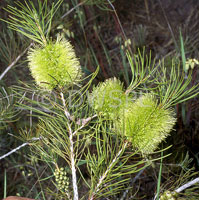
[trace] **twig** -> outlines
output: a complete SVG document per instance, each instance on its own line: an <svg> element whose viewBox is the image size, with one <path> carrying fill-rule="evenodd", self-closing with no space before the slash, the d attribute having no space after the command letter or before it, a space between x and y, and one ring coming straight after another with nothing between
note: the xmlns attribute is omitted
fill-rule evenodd
<svg viewBox="0 0 199 200"><path fill-rule="evenodd" d="M73 200L77 200L79 199L77 184L77 180L75 164L75 159L74 148L73 135L74 135L73 133L70 125L68 121L67 124L69 129L69 133L70 149L70 159L71 163L72 179L73 191L74 195ZM71 116L66 106L66 101L65 101L63 93L62 92L60 93L62 101L64 108L64 112L65 114L69 121L70 119L71 121Z"/></svg>
<svg viewBox="0 0 199 200"><path fill-rule="evenodd" d="M84 1L82 2L81 2L75 6L62 16L61 19L62 19L68 15L72 12L78 7L84 4L86 2Z"/></svg>
<svg viewBox="0 0 199 200"><path fill-rule="evenodd" d="M0 157L0 160L3 159L8 156L12 154L13 153L14 153L18 150L27 145L29 145L29 143L23 143L23 144L12 150L6 154Z"/></svg>
<svg viewBox="0 0 199 200"><path fill-rule="evenodd" d="M140 171L139 172L131 182L130 185L131 187L133 185L143 172L144 172L145 168ZM129 188L125 190L125 191L120 199L121 200L125 200L128 193L129 192Z"/></svg>
<svg viewBox="0 0 199 200"><path fill-rule="evenodd" d="M75 122L77 125L81 125L81 127L80 127L72 134L74 135L80 130L90 121L94 118L98 116L95 114L94 116L86 118L87 119L79 119ZM65 115L70 121L74 121L76 119L74 118L76 117L72 116L71 115L67 108L65 99L64 98L64 94L61 92L60 94L62 102L64 107L64 111Z"/></svg>
<svg viewBox="0 0 199 200"><path fill-rule="evenodd" d="M86 124L94 118L98 116L97 115L96 113L94 116L86 118L87 119L80 119L75 123L79 125L82 124L73 134L74 135L80 130L85 127Z"/></svg>
<svg viewBox="0 0 199 200"><path fill-rule="evenodd" d="M12 150L6 154L0 157L0 161L1 160L14 153L23 147L27 145L30 145L31 143L32 142L28 142L24 143L16 148ZM41 137L37 138L32 138L31 141L36 141L41 139Z"/></svg>
<svg viewBox="0 0 199 200"><path fill-rule="evenodd" d="M111 0L107 0L110 5L112 8L115 15L117 19L121 30L125 40L127 40L127 37L125 33L119 18L117 14L116 10L114 6L110 1Z"/></svg>
<svg viewBox="0 0 199 200"><path fill-rule="evenodd" d="M94 190L90 199L88 200L94 200L96 194L99 190L102 183L106 177L112 167L119 157L126 147L128 143L126 142L123 146L122 148L117 154L107 169L104 173L99 179L98 183Z"/></svg>
<svg viewBox="0 0 199 200"><path fill-rule="evenodd" d="M189 182L175 190L175 192L180 193L181 192L187 188L197 183L199 183L199 177Z"/></svg>
<svg viewBox="0 0 199 200"><path fill-rule="evenodd" d="M67 122L69 130L69 134L70 146L70 153L71 163L72 179L73 189L74 195L73 200L77 200L79 199L78 195L77 180L76 172L75 163L74 147L73 144L74 144L73 139L73 135L71 127L69 123Z"/></svg>
<svg viewBox="0 0 199 200"><path fill-rule="evenodd" d="M8 66L0 76L0 80L4 79L3 78L10 69L15 65L26 52L33 44L34 43L31 43L17 58Z"/></svg>
<svg viewBox="0 0 199 200"><path fill-rule="evenodd" d="M65 98L64 100L64 95L61 91L60 93L62 102L63 103L65 116L70 120L73 121L73 116L71 116L67 108Z"/></svg>
<svg viewBox="0 0 199 200"><path fill-rule="evenodd" d="M164 9L160 0L159 1L159 3L162 10L164 16L169 29L172 37L173 39L174 44L177 50L179 50L175 37L174 33L172 29L168 19Z"/></svg>
<svg viewBox="0 0 199 200"><path fill-rule="evenodd" d="M120 28L122 33L123 39L125 41L127 41L128 38L127 37L124 30L118 15L114 6L111 2L112 1L108 0L107 1L110 5L113 10L114 13ZM130 47L128 43L127 45L128 51L132 54L130 55L134 55L132 53L132 51Z"/></svg>
<svg viewBox="0 0 199 200"><path fill-rule="evenodd" d="M80 130L85 127L86 124L94 118L98 116L96 115L92 116L85 119L80 119L75 123L79 125L82 124L76 131L72 132L71 126L70 125L68 121L67 124L69 129L69 133L70 149L70 159L71 163L72 179L73 191L74 195L73 200L77 200L79 199L77 183L76 169L75 164L75 160L74 145L73 138L79 130ZM66 103L64 96L64 95L61 91L60 93L61 99L64 107L64 111L65 115L68 119L70 121L74 121L74 116L71 116L67 108Z"/></svg>
<svg viewBox="0 0 199 200"><path fill-rule="evenodd" d="M199 183L199 177L187 183L175 190L176 193L179 193L188 188L197 183ZM156 200L157 196L157 193L154 198L154 200Z"/></svg>

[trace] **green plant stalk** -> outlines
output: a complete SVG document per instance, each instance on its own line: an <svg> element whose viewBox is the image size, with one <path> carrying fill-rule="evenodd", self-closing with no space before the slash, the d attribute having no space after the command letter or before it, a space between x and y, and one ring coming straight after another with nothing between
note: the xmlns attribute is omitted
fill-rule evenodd
<svg viewBox="0 0 199 200"><path fill-rule="evenodd" d="M182 34L180 29L180 41L181 53L183 68L184 71L186 76L185 75L185 79L187 75L186 63L186 59L184 45ZM182 103L182 109L181 113L182 115L183 123L186 124L186 107L184 103Z"/></svg>
<svg viewBox="0 0 199 200"><path fill-rule="evenodd" d="M163 152L161 152L161 158L160 167L158 179L157 190L157 198L155 199L159 200L160 191L161 179L162 170L163 158Z"/></svg>
<svg viewBox="0 0 199 200"><path fill-rule="evenodd" d="M180 38L181 52L182 61L184 72L187 73L186 64L186 59L184 47L184 44L182 34L180 29Z"/></svg>
<svg viewBox="0 0 199 200"><path fill-rule="evenodd" d="M41 190L39 194L38 193L38 197L39 197L41 193L43 200L46 200L45 196L41 182L41 180L40 179L43 173L39 174L38 170L36 168L35 172L36 170L36 173L38 180L39 185ZM44 172L44 171L43 170L43 172Z"/></svg>
<svg viewBox="0 0 199 200"><path fill-rule="evenodd" d="M75 161L74 144L73 139L74 133L73 133L70 125L67 121L67 124L69 129L69 133L70 149L70 155L71 165L72 177L73 193L74 193L73 200L77 200L79 199L77 183L76 169L75 165ZM66 104L63 93L62 92L60 93L62 102L64 107L64 112L66 116L68 119L69 121L70 119L70 115L67 109Z"/></svg>
<svg viewBox="0 0 199 200"><path fill-rule="evenodd" d="M7 174L5 169L4 171L4 198L6 198L7 194Z"/></svg>
<svg viewBox="0 0 199 200"><path fill-rule="evenodd" d="M124 70L124 75L127 85L129 86L130 81L129 80L128 67L126 61L126 57L123 49L121 47L120 49L120 53L122 57L122 61Z"/></svg>

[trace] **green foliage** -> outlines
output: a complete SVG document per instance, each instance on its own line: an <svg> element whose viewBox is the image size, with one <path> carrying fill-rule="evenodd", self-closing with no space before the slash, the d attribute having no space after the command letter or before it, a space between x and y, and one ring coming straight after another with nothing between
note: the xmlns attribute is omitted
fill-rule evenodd
<svg viewBox="0 0 199 200"><path fill-rule="evenodd" d="M148 56L146 53L144 48L141 52L138 48L138 53L133 55L132 55L127 51L126 55L128 60L129 65L131 70L132 77L129 85L126 92L129 93L132 91L133 91L140 88L142 91L147 90L152 90L152 84L154 84L157 77L156 78L155 72L157 72L159 65L156 65L156 60L154 59L153 61L151 58L151 52ZM146 89L146 85L150 87L148 87Z"/></svg>
<svg viewBox="0 0 199 200"><path fill-rule="evenodd" d="M19 37L19 35L16 35L13 30L9 29L6 28L6 30L2 29L4 30L0 33L0 46L1 46L0 50L0 54L1 60L4 64L8 65L14 61L18 56L22 52L26 49L28 44L27 45L27 40L25 41L23 37Z"/></svg>
<svg viewBox="0 0 199 200"><path fill-rule="evenodd" d="M17 31L21 33L32 40L42 45L46 45L47 43L49 32L50 32L52 19L55 13L61 4L63 0L58 0L55 4L54 2L49 10L48 4L46 0L42 3L42 1L38 0L38 10L32 1L28 1L30 2L28 4L26 0L23 5L23 3L19 1L15 2L17 7L15 7L8 5L7 9L4 9L11 14L9 19L6 21L9 25L10 28Z"/></svg>
<svg viewBox="0 0 199 200"><path fill-rule="evenodd" d="M9 89L4 89L6 88L2 87L0 89L0 130L6 127L8 123L15 120L16 118L17 113L18 113L15 108L15 101L14 94L9 91Z"/></svg>
<svg viewBox="0 0 199 200"><path fill-rule="evenodd" d="M68 84L70 85L76 82L80 81L82 74L79 62L76 56L72 46L68 41L62 38L58 38L56 42L50 42L44 47L37 46L29 51L28 59L29 63L29 67L34 78L37 84L42 87L51 90L57 86L62 87Z"/></svg>
<svg viewBox="0 0 199 200"><path fill-rule="evenodd" d="M95 131L95 137L96 153L92 153L90 149L88 149L88 153L86 157L87 161L87 168L89 172L91 179L91 183L89 195L89 199L101 199L102 197L106 198L110 196L113 198L117 194L121 193L128 184L130 180L130 175L139 171L148 166L143 159L139 159L132 164L129 163L129 160L134 158L136 156L136 152L126 153L129 151L131 151L127 146L128 143L122 138L111 135L106 133L107 132L103 123L101 127L103 132ZM140 168L139 166L144 166Z"/></svg>
<svg viewBox="0 0 199 200"><path fill-rule="evenodd" d="M192 77L192 70L189 71L186 75L181 68L180 64L180 60L172 59L172 61L170 69L164 65L164 61L160 62L160 68L161 70L156 71L156 78L155 82L157 86L157 92L159 96L160 100L160 103L166 108L168 108L180 103L184 102L192 98L196 97L199 93L199 84L197 84L190 86L191 85Z"/></svg>
<svg viewBox="0 0 199 200"><path fill-rule="evenodd" d="M155 199L159 199L160 194L160 190L162 175L162 170L163 162L163 158L161 158L161 160L159 172L157 184L157 193L156 194L157 198ZM163 157L163 150L161 153L161 157Z"/></svg>
<svg viewBox="0 0 199 200"><path fill-rule="evenodd" d="M198 171L193 167L192 166L193 159L189 156L188 152L181 158L184 159L179 161L181 162L176 162L173 164L167 165L167 163L166 162L164 166L163 164L163 173L162 177L166 175L166 181L161 186L162 194L160 195L160 199L163 200L169 200L173 198L175 200L183 199L182 200L186 199L187 200L191 200L198 199L199 197L198 189L199 183L197 182L191 186L190 181L195 180L199 175ZM190 185L188 187L184 187L184 189L179 192L179 188L186 185ZM171 171L172 175L170 173Z"/></svg>

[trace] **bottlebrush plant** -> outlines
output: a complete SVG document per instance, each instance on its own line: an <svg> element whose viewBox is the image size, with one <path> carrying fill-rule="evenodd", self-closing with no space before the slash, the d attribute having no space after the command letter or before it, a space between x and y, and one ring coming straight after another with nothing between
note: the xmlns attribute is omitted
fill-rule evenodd
<svg viewBox="0 0 199 200"><path fill-rule="evenodd" d="M148 154L152 153L156 150L158 146L168 135L171 131L176 121L175 115L173 109L166 109L160 105L154 95L150 93L141 96L133 103L126 108L120 111L120 120L117 125L120 131L124 130L124 134L134 147L140 150L144 154Z"/></svg>
<svg viewBox="0 0 199 200"><path fill-rule="evenodd" d="M18 104L25 109L31 110L37 118L37 125L27 132L22 131L23 140L31 141L31 137L38 137L39 141L31 142L31 149L36 158L47 163L52 173L52 184L57 189L48 188L48 192L56 199L86 199L93 200L105 198L117 199L123 195L132 175L149 165L150 154L155 152L158 148L160 143L169 135L176 121L173 106L196 96L199 91L198 85L189 87L192 77L191 72L187 75L181 73L180 63L177 67L176 62L172 64L171 70L166 69L163 62L151 62L151 58L140 52L136 55L131 55L127 52L128 63L132 73L132 80L128 87L124 88L123 83L115 78L108 79L94 87L92 82L96 75L97 71L87 78L87 83L83 83L83 75L80 64L72 46L65 38L58 38L54 42L49 36L53 15L62 2L61 0L57 1L50 10L45 0L43 4L38 0L38 11L32 1L23 5L20 1L16 3L19 8L9 6L6 10L12 14L7 22L11 28L23 34L35 42L28 54L28 65L38 87L34 95L40 94L46 88L45 99L48 103L42 103L26 96L19 95L21 91L31 92L30 88L17 88L16 92L22 101ZM55 99L50 98L53 91ZM71 104L71 98L73 102L78 102L78 104ZM34 135L29 135L30 131ZM136 158L140 158L132 162Z"/></svg>
<svg viewBox="0 0 199 200"><path fill-rule="evenodd" d="M90 94L90 103L95 110L100 114L100 113L105 116L112 118L112 119L117 118L118 112L119 114L118 109L120 109L120 107L125 107L128 102L128 99L130 102L130 98L125 94L124 90L123 85L118 79L115 78L111 79L104 80L106 81L98 84L98 86L93 88L92 94Z"/></svg>
<svg viewBox="0 0 199 200"><path fill-rule="evenodd" d="M36 82L40 86L47 89L51 90L57 86L62 87L68 84L69 85L79 82L81 79L82 74L79 62L75 55L72 45L66 40L58 36L57 41L53 42L49 41L45 46L41 47L42 46L37 46L30 49L29 52L28 58L30 71Z"/></svg>

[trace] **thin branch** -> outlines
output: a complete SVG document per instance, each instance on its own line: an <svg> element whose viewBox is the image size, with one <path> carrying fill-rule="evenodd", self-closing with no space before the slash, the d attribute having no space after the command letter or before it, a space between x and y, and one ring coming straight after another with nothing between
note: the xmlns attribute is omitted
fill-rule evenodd
<svg viewBox="0 0 199 200"><path fill-rule="evenodd" d="M81 2L75 6L62 16L61 19L62 19L68 15L72 12L77 8L85 3L85 1L84 1L82 2Z"/></svg>
<svg viewBox="0 0 199 200"><path fill-rule="evenodd" d="M3 78L10 69L15 65L26 52L33 44L34 43L31 43L17 58L8 66L0 76L0 80L4 79Z"/></svg>
<svg viewBox="0 0 199 200"><path fill-rule="evenodd" d="M85 127L86 124L94 118L98 116L96 115L92 116L85 119L80 119L75 123L79 125L82 124L76 131L72 132L71 126L70 125L68 121L67 124L69 129L69 133L70 149L70 158L71 164L72 178L72 182L74 195L73 200L77 200L79 199L77 183L76 169L75 164L75 158L74 145L73 138L77 133L80 130ZM68 119L69 120L74 121L74 116L71 116L67 108L66 103L64 96L64 95L61 91L60 93L61 99L64 107L64 111L65 115Z"/></svg>
<svg viewBox="0 0 199 200"><path fill-rule="evenodd" d="M66 124L68 124L69 132L70 148L70 155L71 163L72 179L73 189L74 195L73 200L77 200L79 199L78 195L77 180L76 172L75 163L75 159L74 148L73 143L74 145L73 139L73 135L71 127L69 123Z"/></svg>
<svg viewBox="0 0 199 200"><path fill-rule="evenodd" d="M199 183L199 177L195 179L191 181L190 181L182 186L175 190L175 192L179 193L188 188L197 183ZM153 200L156 200L157 196L157 194L156 194Z"/></svg>
<svg viewBox="0 0 199 200"><path fill-rule="evenodd" d="M174 33L168 19L164 9L160 0L159 1L159 3L164 16L169 29L172 37L173 39L174 44L177 50L179 50L175 37Z"/></svg>
<svg viewBox="0 0 199 200"><path fill-rule="evenodd" d="M124 42L128 40L127 36L126 35L120 20L116 10L114 6L111 2L112 1L108 0L107 1L110 5L113 10L114 13L118 23L121 30ZM127 42L127 46L128 50L131 54L132 56L133 54L129 44Z"/></svg>
<svg viewBox="0 0 199 200"><path fill-rule="evenodd" d="M189 182L175 190L175 192L179 193L191 186L197 183L199 183L199 177Z"/></svg>
<svg viewBox="0 0 199 200"><path fill-rule="evenodd" d="M111 0L107 0L113 10L114 13L116 17L119 24L121 30L125 40L126 42L127 38L127 37L125 33L119 18L117 14L116 10L114 6L110 1Z"/></svg>
<svg viewBox="0 0 199 200"><path fill-rule="evenodd" d="M126 147L128 143L126 142L121 149L117 154L114 159L113 159L111 163L108 167L106 171L104 173L99 179L98 183L94 190L90 199L88 200L93 200L95 199L95 195L99 192L100 188L101 185L104 180L107 176L107 175L111 169L112 167L118 159L119 157Z"/></svg>
<svg viewBox="0 0 199 200"><path fill-rule="evenodd" d="M30 145L31 143L32 142L27 142L25 143L24 143L16 148L12 150L6 154L0 157L0 161L1 160L14 153L19 150L23 147L27 145ZM39 138L32 138L31 141L34 141L41 140L40 136Z"/></svg>
<svg viewBox="0 0 199 200"><path fill-rule="evenodd" d="M77 180L75 164L75 157L74 148L73 135L74 135L73 133L70 125L68 121L67 123L69 131L70 150L70 159L71 163L72 179L73 191L74 195L73 200L77 200L79 199L77 184ZM69 120L71 120L71 116L66 106L66 101L65 101L63 93L62 92L60 93L62 101L64 107L64 111L65 115L68 119Z"/></svg>
<svg viewBox="0 0 199 200"><path fill-rule="evenodd" d="M94 116L86 118L87 119L80 119L75 123L79 125L82 124L73 134L74 135L80 130L85 127L86 124L94 118L98 116L97 115L96 113Z"/></svg>
<svg viewBox="0 0 199 200"><path fill-rule="evenodd" d="M0 157L0 161L1 160L14 153L23 147L27 145L29 145L29 143L23 143L23 144L12 150L6 154Z"/></svg>
<svg viewBox="0 0 199 200"><path fill-rule="evenodd" d="M73 121L74 119L74 117L70 115L70 114L67 108L65 98L64 100L64 95L61 91L60 93L61 99L64 107L64 111L65 115L69 120Z"/></svg>
<svg viewBox="0 0 199 200"><path fill-rule="evenodd" d="M125 191L120 199L121 200L125 200L128 193L130 189L131 186L132 188L132 186L144 171L146 168L145 168L140 171L138 173L132 181L131 180L130 187L129 188L125 190Z"/></svg>
<svg viewBox="0 0 199 200"><path fill-rule="evenodd" d="M80 130L85 127L86 124L94 118L98 116L97 115L96 113L94 116L86 118L87 119L78 119L75 123L78 125L82 125L72 134L74 135ZM67 108L65 99L64 98L64 94L61 92L60 94L62 102L64 107L64 110L65 116L69 119L67 120L74 121L75 117L73 116L71 116L71 115Z"/></svg>

